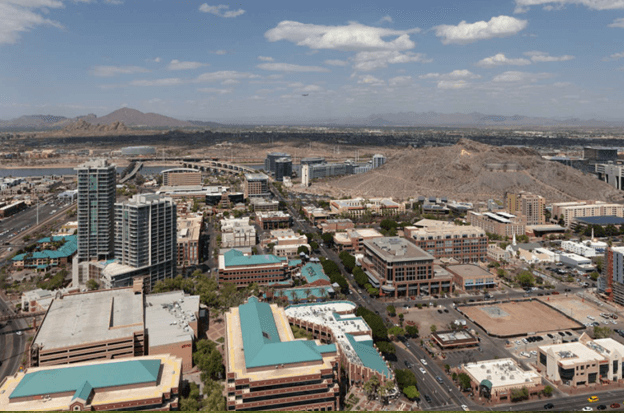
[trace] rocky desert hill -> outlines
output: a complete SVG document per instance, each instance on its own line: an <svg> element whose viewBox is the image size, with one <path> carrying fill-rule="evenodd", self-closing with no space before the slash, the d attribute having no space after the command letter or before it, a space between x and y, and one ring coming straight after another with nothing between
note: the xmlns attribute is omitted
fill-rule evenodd
<svg viewBox="0 0 624 413"><path fill-rule="evenodd" d="M62 129L57 131L47 133L46 136L86 136L111 135L115 135L132 131L123 122L115 122L109 125L94 125L83 120L79 120L66 126Z"/></svg>
<svg viewBox="0 0 624 413"><path fill-rule="evenodd" d="M83 119L93 124L108 125L118 122L121 122L126 125L130 126L153 127L193 127L192 123L153 113L144 113L134 109L128 108L122 108L102 117L85 119Z"/></svg>
<svg viewBox="0 0 624 413"><path fill-rule="evenodd" d="M460 201L485 201L492 198L501 198L506 191L529 191L546 197L548 202L590 199L609 201L623 201L624 194L593 176L555 162L545 160L534 150L527 148L489 146L462 138L458 143L452 146L417 149L407 149L390 157L384 166L364 174L348 176L314 184L307 190L321 194L330 194L335 197L342 196L385 196L405 199L417 196L444 196Z"/></svg>

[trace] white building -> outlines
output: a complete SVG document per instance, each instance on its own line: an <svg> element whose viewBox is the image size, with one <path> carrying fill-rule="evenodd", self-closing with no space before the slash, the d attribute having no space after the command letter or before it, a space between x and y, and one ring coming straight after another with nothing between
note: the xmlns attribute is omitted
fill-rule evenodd
<svg viewBox="0 0 624 413"><path fill-rule="evenodd" d="M221 227L221 248L246 247L256 246L256 227L250 224L249 218L242 218L238 219L234 218L224 219L220 221Z"/></svg>
<svg viewBox="0 0 624 413"><path fill-rule="evenodd" d="M301 185L305 187L311 186L310 185L310 166L306 164L307 165L302 165L301 170L301 176L302 180Z"/></svg>
<svg viewBox="0 0 624 413"><path fill-rule="evenodd" d="M524 370L516 361L511 358L497 359L465 364L461 366L461 370L470 377L473 389L481 395L489 398L494 401L510 401L511 391L525 387L528 389L530 394L535 394L543 389L541 377L538 373L532 370Z"/></svg>
<svg viewBox="0 0 624 413"><path fill-rule="evenodd" d="M569 266L575 267L580 270L586 272L590 272L595 270L595 268L592 264L592 261L588 258L572 253L559 253L559 261Z"/></svg>
<svg viewBox="0 0 624 413"><path fill-rule="evenodd" d="M569 252L586 257L592 257L599 256L603 255L607 248L608 244L604 242L596 241L585 241L581 242L569 241L561 241L561 248Z"/></svg>

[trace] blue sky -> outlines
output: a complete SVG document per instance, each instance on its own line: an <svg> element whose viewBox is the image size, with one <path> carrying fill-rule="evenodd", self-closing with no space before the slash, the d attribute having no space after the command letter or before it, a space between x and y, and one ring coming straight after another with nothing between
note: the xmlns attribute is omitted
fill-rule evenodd
<svg viewBox="0 0 624 413"><path fill-rule="evenodd" d="M624 77L624 0L499 0L451 1L447 0L375 1L245 1L229 3L178 0L0 0L0 120L28 114L48 114L72 116L94 113L100 116L124 106L181 118L222 121L288 121L368 116L372 114L427 111L563 117L571 116L622 119Z"/></svg>

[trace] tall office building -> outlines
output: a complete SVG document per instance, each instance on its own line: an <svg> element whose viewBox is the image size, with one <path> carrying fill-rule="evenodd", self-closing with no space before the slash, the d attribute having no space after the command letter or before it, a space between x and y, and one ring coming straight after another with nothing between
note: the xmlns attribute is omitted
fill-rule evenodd
<svg viewBox="0 0 624 413"><path fill-rule="evenodd" d="M281 158L290 158L291 156L290 154L279 152L274 152L272 153L268 153L266 158L264 162L265 167L265 171L269 173L275 173L276 171L276 161Z"/></svg>
<svg viewBox="0 0 624 413"><path fill-rule="evenodd" d="M281 182L284 180L284 176L290 178L292 175L292 159L288 157L284 157L279 159L275 161L275 180Z"/></svg>
<svg viewBox="0 0 624 413"><path fill-rule="evenodd" d="M140 194L125 202L115 204L115 257L121 265L132 267L139 270L149 281L148 289L152 288L157 281L174 277L176 273L177 243L177 221L176 206L172 198L151 194ZM135 270L132 274L138 274Z"/></svg>
<svg viewBox="0 0 624 413"><path fill-rule="evenodd" d="M114 228L113 224L114 218L114 207L116 191L116 167L103 158L89 161L75 168L77 175L78 194L77 199L78 239L77 259L80 262L92 259L105 260L111 258L114 252Z"/></svg>
<svg viewBox="0 0 624 413"><path fill-rule="evenodd" d="M543 197L526 192L520 192L520 194L508 193L507 192L505 201L507 210L511 214L519 214L526 217L526 225L541 225L545 224L545 200Z"/></svg>

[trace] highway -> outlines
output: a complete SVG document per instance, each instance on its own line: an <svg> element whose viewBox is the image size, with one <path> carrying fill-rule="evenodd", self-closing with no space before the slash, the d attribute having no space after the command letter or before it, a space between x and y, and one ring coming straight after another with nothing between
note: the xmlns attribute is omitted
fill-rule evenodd
<svg viewBox="0 0 624 413"><path fill-rule="evenodd" d="M0 368L0 381L6 376L13 374L17 371L20 365L24 349L26 348L26 334L18 335L17 332L28 329L27 323L31 319L22 319L0 324L0 347L2 351L0 358L1 363ZM7 315L10 310L7 303L0 299L0 314Z"/></svg>

